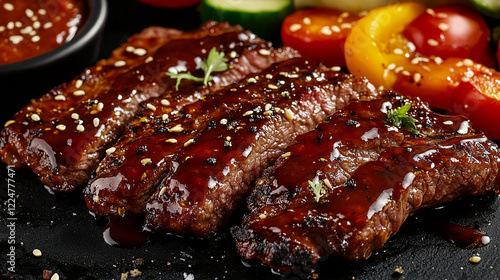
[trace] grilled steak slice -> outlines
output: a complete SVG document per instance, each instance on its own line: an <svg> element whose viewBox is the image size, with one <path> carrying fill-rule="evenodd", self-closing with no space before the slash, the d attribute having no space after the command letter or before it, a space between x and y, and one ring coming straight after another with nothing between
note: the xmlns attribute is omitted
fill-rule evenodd
<svg viewBox="0 0 500 280"><path fill-rule="evenodd" d="M304 135L286 151L290 156L280 158L276 165L266 170L249 199L250 212L244 219L243 225L232 229L240 255L248 261L260 261L283 273L296 269L311 269L318 261L329 255L335 255L354 261L367 259L375 249L382 247L389 237L395 234L407 217L420 208L450 201L459 197L488 193L500 183L499 177L500 155L498 147L482 134L469 128L468 123L463 117L443 116L432 113L418 101L386 96L378 100L353 103L332 117L330 121L319 125L317 130ZM416 135L404 128L397 128L386 122L384 107L402 102L412 104L410 115L417 119L420 134ZM311 186L319 187L322 192L316 196Z"/></svg>
<svg viewBox="0 0 500 280"><path fill-rule="evenodd" d="M260 172L277 158L285 147L298 135L312 129L329 114L344 106L351 100L363 97L369 98L378 94L366 80L330 70L324 67L313 65L302 59L293 59L272 66L255 77L227 89L227 95L246 96L250 95L250 99L242 98L244 102L230 103L221 103L221 107L232 108L216 116L210 126L198 133L187 146L183 146L175 155L168 174L156 188L146 207L146 227L155 230L160 230L206 237L212 235L229 217ZM219 99L224 100L224 95Z"/></svg>
<svg viewBox="0 0 500 280"><path fill-rule="evenodd" d="M59 192L69 192L86 182L96 168L106 149L122 134L124 127L136 113L140 102L156 97L168 90L172 98L192 102L200 97L200 92L191 90L194 85L185 84L182 91L175 91L175 79L169 78L165 73L172 68L196 72L197 62L207 55L207 48L223 45L222 51L238 50L244 48L269 48L268 43L241 29L224 23L220 24L210 22L191 32L173 32L169 39L142 38L140 49L127 43L119 53L126 58L121 61L114 57L101 63L82 74L82 76L60 87L22 109L15 117L14 121L3 130L3 157L9 161L14 158L31 167L43 182ZM162 40L164 44L158 48L154 46ZM12 150L19 156L11 157ZM93 82L93 76L98 77L97 82ZM221 43L233 41L233 45ZM79 80L86 81L81 86ZM209 86L216 87L213 82Z"/></svg>
<svg viewBox="0 0 500 280"><path fill-rule="evenodd" d="M160 97L149 100L126 129L119 141L110 149L108 154L101 162L95 176L90 182L84 191L87 205L90 210L100 215L110 214L115 215L128 211L143 214L146 203L154 191L153 186L157 185L165 174L170 165L170 160L174 153L198 132L206 127L209 121L217 117L229 108L220 106L225 102L226 106L237 106L252 99L252 95L249 91L238 95L228 91L223 91L212 94L193 104L184 105L190 101L184 98L176 98L172 91L168 91ZM216 73L219 82L209 87L202 87L199 83L193 84L187 89L193 98L204 96L209 92L242 78L247 74L258 72L274 63L286 60L298 56L297 52L289 48L272 49L266 44L240 44L241 48L234 48L230 55L233 59L231 69L222 73ZM221 46L234 45L233 41L221 43ZM181 85L181 91L187 83L183 81Z"/></svg>

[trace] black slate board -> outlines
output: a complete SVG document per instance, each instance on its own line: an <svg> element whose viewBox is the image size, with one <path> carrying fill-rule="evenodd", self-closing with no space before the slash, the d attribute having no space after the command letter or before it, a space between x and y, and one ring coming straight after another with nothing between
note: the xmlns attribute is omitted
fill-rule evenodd
<svg viewBox="0 0 500 280"><path fill-rule="evenodd" d="M295 274L281 276L272 273L270 269L260 265L249 267L243 264L237 254L228 227L237 224L241 219L243 208L235 215L229 226L223 229L215 237L205 240L161 234L154 235L150 243L138 249L127 249L108 246L102 239L102 229L107 221L94 218L86 208L80 191L67 195L51 195L29 170L19 170L9 173L13 175L10 188L16 190L15 212L13 216L8 215L8 168L0 163L0 279L42 279L43 270L57 272L62 279L120 279L121 274L136 268L143 273L138 279L240 279L244 280L265 279L307 279L311 275ZM367 261L362 263L350 263L332 257L321 262L316 272L320 279L500 279L500 255L497 251L500 241L500 199L494 195L463 200L419 212L405 223L399 232ZM196 8L171 11L150 8L131 0L109 0L110 12L101 50L101 57L108 57L111 51L122 43L131 35L150 25L155 25L186 29L196 28L200 24ZM463 249L442 238L426 226L435 217L445 221L480 229L488 234L492 241L489 245L476 249ZM5 123L29 98L41 96L47 89L34 87L29 96L3 92L4 101L0 103L0 123ZM10 246L9 239L11 232L7 226L11 222L10 218L15 218L15 273L9 272ZM476 253L483 259L479 264L471 264L468 259ZM33 249L41 249L42 256L37 258L32 255ZM402 266L403 274L394 273L395 266Z"/></svg>

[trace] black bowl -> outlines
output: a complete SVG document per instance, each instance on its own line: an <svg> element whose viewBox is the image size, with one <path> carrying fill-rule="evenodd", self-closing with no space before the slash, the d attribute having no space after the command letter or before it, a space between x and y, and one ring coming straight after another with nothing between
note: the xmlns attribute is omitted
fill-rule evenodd
<svg viewBox="0 0 500 280"><path fill-rule="evenodd" d="M35 57L21 61L4 65L0 65L0 93L3 99L9 101L7 107L5 103L2 106L2 115L12 114L25 104L32 98L37 98L55 86L72 78L83 71L85 67L89 66L95 63L99 53L99 48L108 12L107 0L84 0L87 4L88 12L88 16L86 20L79 31L73 39L61 46L53 50Z"/></svg>

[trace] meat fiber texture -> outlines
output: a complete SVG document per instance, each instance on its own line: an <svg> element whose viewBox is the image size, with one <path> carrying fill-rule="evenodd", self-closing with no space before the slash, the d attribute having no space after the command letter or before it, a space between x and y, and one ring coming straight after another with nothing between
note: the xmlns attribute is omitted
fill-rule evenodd
<svg viewBox="0 0 500 280"><path fill-rule="evenodd" d="M372 85L362 78L358 78L311 63L301 58L296 58L274 64L257 75L252 75L212 95L208 95L200 102L185 107L175 117L163 122L163 129L156 123L156 129L144 137L136 138L128 143L128 147L120 146L107 157L108 162L118 162L104 173L99 173L86 190L86 200L90 208L102 214L122 214L128 211L146 213L145 226L150 229L207 237L214 234L226 221L248 191L251 184L263 169L273 162L296 136L312 129L328 115L343 107L351 100L362 97L369 98L378 94ZM130 173L123 170L135 170L132 179Z"/></svg>
<svg viewBox="0 0 500 280"><path fill-rule="evenodd" d="M5 163L18 167L27 166L35 172L43 183L57 192L70 192L87 182L108 148L114 144L139 109L141 103L167 92L181 105L195 102L209 91L218 89L247 74L254 69L250 67L238 68L239 62L238 57L231 57L231 46L240 50L246 48L270 48L269 43L244 30L238 26L231 26L225 23L208 22L196 30L185 32L169 28L151 27L129 38L127 42L113 52L110 58L102 60L74 79L55 88L41 98L34 100L23 108L5 125L0 142L0 155ZM235 67L228 75L212 81L206 86L192 85L188 91L182 92L175 91L176 80L168 77L167 72L198 71L200 60L206 57L211 46L218 46L226 41L224 50L229 60L228 64Z"/></svg>
<svg viewBox="0 0 500 280"><path fill-rule="evenodd" d="M273 166L266 170L248 200L249 213L245 216L242 226L231 229L240 254L247 262L262 262L282 273L298 270L312 270L318 261L332 254L352 261L365 260L395 234L407 217L419 209L467 196L484 194L492 191L500 185L499 169L500 163L500 152L498 147L483 134L472 129L468 120L461 116L446 116L433 113L424 103L388 92L384 97L369 101L353 102L311 132L298 137ZM417 134L403 127L397 127L387 121L387 111L405 104L411 104L410 116L416 119Z"/></svg>

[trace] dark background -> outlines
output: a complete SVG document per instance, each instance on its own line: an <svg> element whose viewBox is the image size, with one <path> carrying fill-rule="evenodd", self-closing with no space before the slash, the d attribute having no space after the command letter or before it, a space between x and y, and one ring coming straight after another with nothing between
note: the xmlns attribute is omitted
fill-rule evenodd
<svg viewBox="0 0 500 280"><path fill-rule="evenodd" d="M142 273L139 279L291 279L306 279L308 275L296 274L280 276L273 273L268 267L244 265L236 253L234 243L229 233L229 227L239 223L244 209L240 210L234 217L229 226L220 231L216 237L205 240L161 234L154 235L148 244L135 250L108 246L102 239L102 230L107 221L94 218L86 208L80 191L65 196L51 195L29 170L17 170L14 175L16 195L16 273L6 273L9 266L6 262L9 251L7 225L7 166L0 165L0 209L0 278L27 279L42 279L43 270L56 271L64 279L120 279L121 274L137 267ZM458 201L419 212L406 222L396 236L392 238L366 262L353 264L333 257L321 262L316 272L320 279L500 279L500 255L497 251L500 244L500 201L496 195ZM131 35L150 25L155 25L186 29L196 28L200 23L196 8L176 10L163 10L150 8L131 0L109 0L109 15L100 53L100 58L105 58ZM437 219L479 229L491 236L491 244L477 249L463 249L444 239L427 225ZM1 92L0 111L0 122L4 123L31 98L38 97L55 85L37 86L23 92ZM469 258L477 253L483 260L477 264L469 264ZM32 255L32 249L40 249L43 255L39 259ZM68 69L68 75L77 75L82 69ZM403 266L403 275L394 273L395 266ZM55 81L64 77L51 77L49 72L46 78Z"/></svg>

